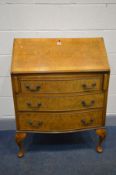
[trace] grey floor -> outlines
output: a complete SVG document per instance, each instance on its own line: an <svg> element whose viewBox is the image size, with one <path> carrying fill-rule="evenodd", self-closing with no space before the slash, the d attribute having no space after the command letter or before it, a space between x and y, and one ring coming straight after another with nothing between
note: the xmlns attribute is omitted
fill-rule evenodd
<svg viewBox="0 0 116 175"><path fill-rule="evenodd" d="M27 139L25 141L24 146L26 150L25 156L21 159L17 158L16 154L18 149L14 141L15 131L11 130L7 131L0 131L0 175L27 175L25 174L32 175L116 175L116 127L112 126L108 127L107 126L108 134L107 138L104 144L104 152L101 154L96 153L95 148L97 141L97 137L94 131L90 132L82 132L73 134L53 135L29 134Z"/></svg>

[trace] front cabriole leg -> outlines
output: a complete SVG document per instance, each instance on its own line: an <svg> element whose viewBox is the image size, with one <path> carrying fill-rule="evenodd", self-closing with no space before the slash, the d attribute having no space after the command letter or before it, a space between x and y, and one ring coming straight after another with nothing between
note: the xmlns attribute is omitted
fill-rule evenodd
<svg viewBox="0 0 116 175"><path fill-rule="evenodd" d="M27 135L27 133L21 132L17 132L16 135L16 142L19 148L19 150L17 156L20 158L24 156L23 142Z"/></svg>
<svg viewBox="0 0 116 175"><path fill-rule="evenodd" d="M102 128L101 129L97 129L96 132L96 133L99 137L99 141L97 147L96 146L96 150L98 153L102 153L103 151L103 149L102 144L106 136L106 129Z"/></svg>

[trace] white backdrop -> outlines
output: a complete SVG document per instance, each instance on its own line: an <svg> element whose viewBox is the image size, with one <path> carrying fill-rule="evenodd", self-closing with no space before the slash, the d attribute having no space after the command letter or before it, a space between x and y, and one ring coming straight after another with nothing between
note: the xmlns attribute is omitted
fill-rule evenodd
<svg viewBox="0 0 116 175"><path fill-rule="evenodd" d="M10 73L11 56L12 52L13 39L16 37L95 37L100 36L104 37L106 47L108 54L111 67L111 75L109 93L108 102L108 106L107 115L116 115L116 0L0 0L0 118L10 118L14 117L14 112L12 94L11 88Z"/></svg>

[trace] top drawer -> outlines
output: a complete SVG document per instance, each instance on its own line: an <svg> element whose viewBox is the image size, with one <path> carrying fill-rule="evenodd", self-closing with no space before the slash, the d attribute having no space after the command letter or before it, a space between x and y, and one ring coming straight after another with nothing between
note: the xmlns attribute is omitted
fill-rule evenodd
<svg viewBox="0 0 116 175"><path fill-rule="evenodd" d="M97 76L90 75L92 76L68 76L68 75L63 77L53 76L54 77L31 76L27 76L19 78L19 81L22 94L23 93L72 93L83 92L94 91L98 91L102 89L102 82L103 78L102 74L100 75L95 75Z"/></svg>

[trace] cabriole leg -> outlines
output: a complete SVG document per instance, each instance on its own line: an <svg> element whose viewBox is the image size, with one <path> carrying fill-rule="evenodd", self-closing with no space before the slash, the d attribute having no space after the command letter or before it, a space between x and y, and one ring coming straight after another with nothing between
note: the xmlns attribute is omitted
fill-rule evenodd
<svg viewBox="0 0 116 175"><path fill-rule="evenodd" d="M96 146L96 150L98 153L102 153L103 151L103 149L102 144L106 136L106 129L102 128L101 129L97 129L96 132L96 133L99 137L99 141L97 147Z"/></svg>
<svg viewBox="0 0 116 175"><path fill-rule="evenodd" d="M23 142L27 135L26 133L17 132L16 135L16 142L19 148L19 150L17 156L20 158L24 156Z"/></svg>

